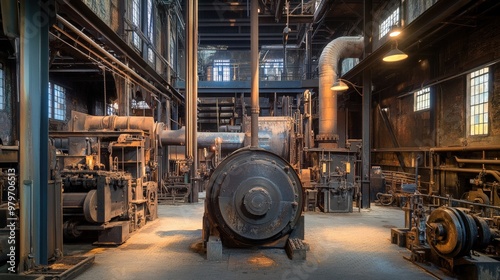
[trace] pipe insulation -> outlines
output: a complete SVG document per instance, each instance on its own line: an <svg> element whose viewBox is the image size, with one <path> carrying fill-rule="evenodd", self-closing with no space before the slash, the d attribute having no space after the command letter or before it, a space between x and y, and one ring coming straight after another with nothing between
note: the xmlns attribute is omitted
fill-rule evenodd
<svg viewBox="0 0 500 280"><path fill-rule="evenodd" d="M337 128L337 97L335 92L330 89L337 78L339 74L338 66L340 59L347 58L356 58L362 56L364 45L364 41L363 37L340 37L330 42L323 50L319 59L319 131L317 138L320 147L331 147L336 148L338 139Z"/></svg>

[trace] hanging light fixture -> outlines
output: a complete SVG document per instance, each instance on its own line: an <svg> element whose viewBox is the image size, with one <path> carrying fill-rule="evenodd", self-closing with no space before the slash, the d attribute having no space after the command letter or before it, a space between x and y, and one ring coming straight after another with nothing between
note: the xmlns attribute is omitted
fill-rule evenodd
<svg viewBox="0 0 500 280"><path fill-rule="evenodd" d="M400 35L402 31L401 32L401 28L397 25L393 25L390 30L389 35L391 37L396 37Z"/></svg>
<svg viewBox="0 0 500 280"><path fill-rule="evenodd" d="M330 89L334 91L345 91L349 89L349 85L351 85L357 93L361 96L362 96L362 93L356 88L362 88L362 86L359 86L352 83L347 80L339 78L334 82L334 83Z"/></svg>
<svg viewBox="0 0 500 280"><path fill-rule="evenodd" d="M403 60L407 58L408 56L407 54L398 49L398 45L396 40L395 47L391 48L391 50L384 55L383 60L383 61L388 62L395 62Z"/></svg>
<svg viewBox="0 0 500 280"><path fill-rule="evenodd" d="M344 91L348 89L350 87L340 79L338 79L333 85L331 88L331 90L336 91Z"/></svg>

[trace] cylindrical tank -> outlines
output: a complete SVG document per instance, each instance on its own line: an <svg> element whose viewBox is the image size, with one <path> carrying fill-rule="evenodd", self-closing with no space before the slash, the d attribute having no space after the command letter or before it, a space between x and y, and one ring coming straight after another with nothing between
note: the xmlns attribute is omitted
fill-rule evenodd
<svg viewBox="0 0 500 280"><path fill-rule="evenodd" d="M289 234L296 226L302 212L302 185L296 172L284 159L264 149L247 147L236 151L220 163L210 178L206 194L206 215L209 224L210 232L218 232L224 245L241 247L267 245Z"/></svg>

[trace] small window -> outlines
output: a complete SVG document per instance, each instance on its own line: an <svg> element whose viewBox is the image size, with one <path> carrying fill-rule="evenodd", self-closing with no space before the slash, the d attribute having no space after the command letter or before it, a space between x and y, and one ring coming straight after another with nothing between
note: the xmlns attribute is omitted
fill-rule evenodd
<svg viewBox="0 0 500 280"><path fill-rule="evenodd" d="M400 20L399 7L394 10L392 14L391 14L380 24L379 29L379 39L383 38L386 34L388 34L391 29L392 26L397 25L398 25Z"/></svg>
<svg viewBox="0 0 500 280"><path fill-rule="evenodd" d="M66 116L66 97L65 99L66 92L65 88L57 84L49 83L49 92L48 96L49 102L49 118L64 121Z"/></svg>
<svg viewBox="0 0 500 280"><path fill-rule="evenodd" d="M414 111L418 111L425 110L430 108L430 88L428 87L420 90L414 93L414 98L415 102L414 103Z"/></svg>
<svg viewBox="0 0 500 280"><path fill-rule="evenodd" d="M141 23L140 25L141 20L140 5L140 1L138 0L132 0L132 22L135 28L136 28L140 30ZM134 46L140 49L141 45L141 41L139 35L134 31L132 34L132 42Z"/></svg>
<svg viewBox="0 0 500 280"><path fill-rule="evenodd" d="M489 118L488 114L489 100L489 68L487 67L473 72L468 75L469 105L470 115L469 127L470 129L470 135L486 135L490 132L488 130Z"/></svg>
<svg viewBox="0 0 500 280"><path fill-rule="evenodd" d="M4 85L4 75L3 64L0 63L0 110L4 110L6 107L6 99Z"/></svg>
<svg viewBox="0 0 500 280"><path fill-rule="evenodd" d="M146 35L148 39L151 44L152 45L148 46L147 55L149 62L154 63L155 57L154 53L152 48L154 47L154 21L153 17L154 13L153 6L153 1L151 0L147 0L147 30Z"/></svg>
<svg viewBox="0 0 500 280"><path fill-rule="evenodd" d="M143 100L139 101L137 101L134 99L132 99L131 105L132 109L150 109L150 107L147 102Z"/></svg>
<svg viewBox="0 0 500 280"><path fill-rule="evenodd" d="M231 79L231 69L230 60L214 60L214 64L213 68L214 74L214 81L230 81Z"/></svg>
<svg viewBox="0 0 500 280"><path fill-rule="evenodd" d="M269 80L281 80L284 65L283 60L282 58L278 59L269 59L264 61L261 65L261 69L265 77Z"/></svg>
<svg viewBox="0 0 500 280"><path fill-rule="evenodd" d="M113 102L115 103L108 103L106 108L107 116L118 115L118 111L119 107L117 102Z"/></svg>

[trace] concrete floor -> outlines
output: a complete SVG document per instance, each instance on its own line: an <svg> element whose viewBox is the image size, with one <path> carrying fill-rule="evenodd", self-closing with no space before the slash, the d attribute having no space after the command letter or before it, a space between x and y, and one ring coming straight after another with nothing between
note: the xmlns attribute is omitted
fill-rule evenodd
<svg viewBox="0 0 500 280"><path fill-rule="evenodd" d="M339 214L312 212L305 212L306 229L306 242L311 246L307 254L307 261L290 261L283 249L254 250L250 249L223 249L224 261L208 261L201 249L201 232L204 207L202 199L198 204L166 205L159 205L159 219L148 224L121 246L100 248L75 244L66 246L66 251L76 254L95 255L95 264L75 279L80 280L111 279L215 279L342 279L436 279L423 270L404 259L402 255L408 255L408 251L390 243L390 228L404 226L403 210L372 205L371 209Z"/></svg>

